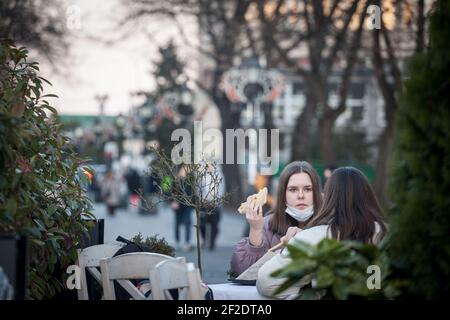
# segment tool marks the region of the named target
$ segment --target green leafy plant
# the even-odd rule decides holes
[[[38,299],[49,298],[62,288],[64,281],[55,269],[56,265],[62,271],[76,260],[76,248],[92,223],[86,220],[96,218],[91,214],[92,206],[83,188],[92,172],[88,167],[83,167],[83,162],[75,153],[68,138],[60,134],[60,125],[51,115],[56,115],[56,111],[46,100],[57,96],[49,94],[43,95],[44,83],[51,84],[39,75],[38,62],[27,62],[28,50],[15,47],[12,41],[0,40],[0,166],[2,170],[0,174],[0,232],[27,235],[30,241],[29,298]]]
[[[286,278],[286,280],[276,292],[279,293],[299,282],[308,283],[299,292],[298,298],[303,299],[349,299],[353,298],[380,299],[387,299],[394,298],[400,294],[400,288],[408,283],[402,280],[391,280],[389,276],[391,268],[387,255],[378,246],[349,241],[339,241],[331,239],[324,239],[315,246],[299,241],[286,247],[292,260],[285,268],[273,272],[273,276]],[[368,267],[373,265],[378,266],[380,271],[380,289],[369,289],[367,281],[371,274],[368,271]]]
[[[162,254],[174,257],[175,255],[175,248],[169,245],[165,238],[163,237],[159,238],[158,235],[153,235],[155,236],[147,237],[144,241],[144,239],[141,233],[139,233],[131,239],[131,241],[137,244],[142,244],[150,248],[153,252]]]
[[[435,299],[449,296],[450,288],[450,199],[449,195],[450,185],[450,101],[449,97],[450,85],[449,77],[450,71],[450,57],[448,53],[450,45],[450,3],[446,1],[437,1],[430,19],[430,32],[429,51],[416,55],[409,63],[401,101],[397,118],[397,133],[390,185],[390,193],[392,204],[390,212],[392,241],[390,255],[395,257],[400,268],[414,280],[408,294],[427,299]]]

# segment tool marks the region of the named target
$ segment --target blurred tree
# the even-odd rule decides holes
[[[337,161],[333,165],[352,165],[357,167],[362,164],[366,164],[371,163],[371,159],[370,149],[371,145],[367,143],[365,131],[358,128],[349,123],[345,126],[334,131],[334,149],[336,153],[336,157]],[[321,159],[320,140],[320,134],[319,130],[313,130],[317,125],[313,125],[313,129],[310,135],[310,142],[305,152],[306,155],[304,159],[313,163],[325,165]]]
[[[306,106],[295,122],[291,159],[304,159],[310,149],[312,127],[317,121],[320,138],[321,159],[326,164],[333,163],[337,160],[335,122],[347,109],[347,104],[352,78],[358,70],[370,67],[374,72],[385,103],[386,129],[379,138],[376,169],[375,189],[379,197],[383,195],[387,172],[387,158],[390,153],[394,115],[399,91],[400,65],[416,49],[420,51],[425,44],[422,40],[425,31],[423,17],[425,4],[422,0],[417,3],[405,0],[387,0],[382,2],[373,0],[345,0],[317,1],[263,0],[233,1],[169,0],[163,5],[154,0],[144,0],[132,8],[127,19],[139,19],[145,17],[167,17],[177,24],[184,41],[203,55],[211,66],[203,75],[199,86],[205,90],[219,108],[223,130],[236,128],[239,124],[241,108],[230,103],[219,88],[223,73],[244,57],[257,54],[266,59],[268,67],[284,68],[293,75],[301,77],[305,82]],[[180,19],[187,16],[196,17],[200,29],[201,39],[200,46],[194,46],[186,34]],[[384,9],[381,29],[369,30],[366,26],[368,19],[367,9],[374,4]],[[239,172],[234,165],[224,165],[224,171],[227,176],[227,187],[236,186],[241,187]],[[338,85],[335,90],[330,87],[331,80]],[[273,126],[268,116],[266,126]],[[337,98],[335,103],[331,103],[331,95]],[[416,16],[418,23],[411,23]],[[413,44],[412,50],[407,46]]]
[[[65,24],[65,18],[63,13],[62,2],[58,0],[41,1],[27,0],[10,0],[6,1],[0,1],[0,38],[12,38],[16,43],[38,51],[41,55],[45,57],[52,63],[56,57],[63,55],[68,50],[68,44],[65,38],[66,33]]]
[[[371,61],[373,67],[376,80],[384,102],[385,123],[385,127],[378,140],[375,170],[376,174],[374,182],[374,189],[379,199],[386,200],[385,191],[389,174],[388,162],[393,148],[395,120],[399,102],[399,98],[402,87],[402,64],[415,52],[420,52],[424,50],[425,44],[424,38],[425,22],[424,15],[425,5],[423,1],[418,1],[415,5],[411,5],[408,1],[399,1],[396,3],[395,20],[396,22],[394,28],[388,28],[386,20],[382,14],[381,19],[381,28],[372,30]],[[404,17],[411,10],[417,17],[417,24],[412,24],[409,20]],[[377,0],[373,3],[378,6],[383,3]]]
[[[426,7],[424,1],[414,2],[403,0],[398,1],[352,0],[317,1],[307,0],[300,2],[263,0],[257,2],[259,23],[248,33],[252,35],[252,43],[257,43],[267,58],[274,65],[285,64],[290,72],[303,78],[305,83],[306,106],[297,119],[293,139],[292,159],[307,158],[312,128],[317,118],[320,141],[321,158],[325,164],[334,163],[337,159],[337,134],[334,130],[334,122],[347,108],[347,99],[350,88],[351,79],[358,67],[371,65],[385,104],[384,109],[385,113],[386,127],[379,138],[377,148],[376,175],[374,186],[377,195],[383,199],[387,175],[387,161],[392,149],[393,125],[398,96],[400,92],[402,62],[415,51],[421,52],[425,44],[423,40],[425,27],[424,12]],[[368,5],[376,5],[384,10],[381,16],[381,28],[371,30],[366,28]],[[330,78],[337,79],[338,86],[335,93],[338,99],[335,107],[330,104]],[[413,23],[413,17],[417,17],[416,24]]]
[[[161,96],[165,93],[180,90],[182,86],[184,86],[186,82],[186,77],[184,72],[185,64],[181,61],[177,55],[176,48],[172,39],[167,45],[159,48],[159,52],[161,59],[156,62],[156,68],[152,75],[156,78],[157,87],[154,93],[157,96]]]
[[[159,142],[159,146],[166,156],[170,158],[171,149],[176,144],[171,139],[171,134],[176,129],[188,125],[182,121],[178,121],[176,112],[178,111],[177,106],[165,105],[162,100],[166,94],[176,95],[181,93],[186,84],[185,65],[178,56],[176,48],[172,40],[167,45],[159,48],[160,58],[155,64],[155,69],[150,73],[156,80],[156,88],[150,92],[141,92],[138,94],[147,96],[142,108],[152,108],[151,116],[143,119],[144,135],[145,142],[155,140]],[[160,108],[156,111],[158,102]],[[185,106],[191,109],[192,106]]]
[[[346,109],[346,103],[351,77],[358,60],[366,15],[366,10],[371,2],[358,0],[350,1],[317,1],[307,0],[300,2],[263,0],[255,2],[257,7],[257,23],[255,28],[250,28],[249,34],[254,44],[260,42],[259,46],[267,58],[269,64],[287,67],[290,73],[302,77],[305,83],[306,106],[301,114],[297,119],[294,131],[291,159],[305,159],[308,148],[313,120],[317,118],[319,123],[321,157],[326,164],[335,162],[336,157],[333,139],[333,127],[336,120]],[[329,102],[330,88],[329,84],[331,77],[338,78],[339,87],[337,91],[338,103],[336,107],[332,107]]]
[[[201,81],[197,81],[197,85],[205,92],[218,108],[221,119],[221,129],[225,137],[225,130],[238,128],[240,120],[242,108],[230,102],[222,90],[220,85],[225,72],[235,65],[236,57],[241,57],[246,49],[251,51],[250,47],[242,40],[245,35],[246,15],[252,0],[234,0],[226,1],[214,0],[210,1],[198,0],[170,0],[162,2],[157,0],[142,0],[131,7],[126,4],[129,12],[124,21],[132,21],[145,19],[168,18],[177,25],[181,36],[187,46],[196,50],[204,61],[202,65],[204,71]],[[229,193],[234,189],[242,190],[241,175],[235,158],[233,164],[223,164],[223,171],[226,178],[226,189]],[[195,19],[200,30],[203,41],[200,45],[194,45],[191,40],[185,33],[185,28],[179,20],[184,17],[190,17]],[[241,201],[239,193],[231,193],[230,203],[237,204]],[[237,157],[237,151],[235,150],[235,157]]]
[[[394,205],[390,211],[391,215],[391,256],[397,259],[397,263],[413,280],[410,287],[412,293],[428,299],[449,297],[450,288],[450,210],[450,199],[448,195],[450,188],[450,102],[448,93],[450,89],[449,75],[450,71],[450,57],[447,52],[450,45],[450,3],[446,1],[439,1],[430,19],[430,43],[428,52],[416,55],[409,65],[401,102],[397,113],[395,151],[390,189],[390,195]]]

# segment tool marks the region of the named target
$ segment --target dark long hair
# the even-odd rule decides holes
[[[292,175],[303,172],[309,175],[312,183],[313,199],[314,212],[319,212],[322,204],[322,199],[320,179],[315,169],[307,161],[295,161],[287,165],[282,172],[279,180],[276,201],[274,209],[272,210],[273,216],[269,224],[269,228],[272,232],[280,235],[284,235],[290,226],[298,226],[298,221],[291,217],[285,213],[286,207],[286,191],[289,180]]]
[[[345,240],[351,240],[369,243],[379,242],[385,235],[387,230],[383,217],[383,213],[371,186],[365,175],[358,169],[351,167],[343,167],[334,171],[325,186],[324,193],[323,205],[319,213],[310,220],[307,227],[322,225],[329,225],[331,231],[331,235],[334,239]],[[379,225],[380,231],[376,235],[375,222]]]

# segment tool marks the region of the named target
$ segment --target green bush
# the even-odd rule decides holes
[[[425,298],[435,298],[448,296],[450,289],[450,152],[450,54],[450,3],[446,1],[439,1],[430,21],[430,48],[428,52],[415,56],[409,65],[407,79],[404,84],[404,91],[397,117],[397,134],[395,154],[390,190],[391,199],[394,205],[391,211],[391,227],[392,239],[390,255],[396,258],[398,266],[414,280],[408,293]]]
[[[38,76],[38,63],[27,61],[27,49],[15,47],[11,41],[0,40],[0,166],[2,170],[0,174],[0,232],[28,235],[30,242],[29,297],[35,299],[49,298],[62,288],[64,281],[55,269],[56,265],[61,271],[76,260],[76,248],[79,244],[82,236],[88,232],[89,223],[84,218],[91,219],[95,217],[91,214],[92,206],[82,187],[82,183],[86,183],[87,178],[81,161],[73,151],[69,139],[60,134],[60,124],[48,114],[56,114],[56,110],[48,104],[47,98],[56,97],[52,95],[43,95],[43,84],[50,82]]]
[[[159,238],[158,235],[153,235],[155,236],[147,237],[144,241],[144,239],[141,233],[138,234],[131,239],[131,241],[137,244],[142,244],[150,248],[153,252],[162,254],[174,257],[175,255],[175,249],[171,246],[169,245],[165,239],[166,238]]]

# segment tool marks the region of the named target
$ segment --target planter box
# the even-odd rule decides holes
[[[29,263],[28,252],[28,244],[27,237],[9,234],[0,234],[0,264],[8,278],[10,283],[14,289],[14,300],[24,300],[26,297],[26,290],[28,278],[27,276]]]
[[[100,244],[104,244],[104,219],[99,219],[94,221],[95,226],[90,230],[89,237],[85,237],[85,239],[80,247],[81,248],[85,248],[91,246]]]
[[[88,236],[84,237],[83,243],[79,247],[80,249],[99,244],[104,244],[104,219],[99,219],[94,221],[95,225],[90,231]],[[53,297],[52,300],[78,300],[77,291],[75,290],[64,289]],[[88,288],[90,296],[94,296],[95,288],[95,279],[91,278],[89,273],[87,276]],[[55,268],[55,276],[59,277],[66,272],[59,267]]]

